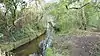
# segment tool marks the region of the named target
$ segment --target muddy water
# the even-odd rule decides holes
[[[28,56],[33,53],[39,53],[40,52],[39,45],[40,42],[45,39],[46,35],[46,31],[43,33],[35,39],[34,39],[31,41],[23,45],[18,47],[18,48],[11,50],[11,52],[15,53],[15,56]]]

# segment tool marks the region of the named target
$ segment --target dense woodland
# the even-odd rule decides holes
[[[53,26],[54,32],[56,36],[61,35],[65,35],[63,34],[70,35],[77,34],[77,35],[83,32],[92,32],[99,33],[100,31],[100,1],[98,0],[57,0],[53,1],[53,0],[49,2],[50,1],[49,0],[31,0],[27,1],[21,0],[0,0],[0,46],[2,47],[3,44],[9,45],[11,43],[16,42],[14,43],[18,42],[20,43],[21,44],[19,41],[24,40],[22,39],[28,38],[33,39],[33,37],[35,37],[46,30],[47,25],[46,20],[50,20],[48,19],[52,18],[55,25]],[[48,49],[48,55],[46,56],[57,56],[52,53],[53,51],[50,49]],[[48,2],[47,2],[45,1],[49,1]],[[5,49],[4,47],[3,49]],[[59,53],[58,55],[60,55]],[[63,56],[62,54],[61,56]],[[76,33],[77,32],[79,33]]]

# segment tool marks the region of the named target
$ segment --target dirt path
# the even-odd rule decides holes
[[[55,39],[54,46],[56,51],[55,52],[63,55],[60,56],[100,56],[100,39],[99,35],[93,34],[89,36],[69,36],[71,37],[65,36],[60,36]]]
[[[72,53],[71,56],[97,56],[98,54],[96,53],[100,52],[99,49],[100,46],[97,44],[100,44],[99,41],[100,41],[100,37],[94,36],[85,36],[87,37],[76,38],[72,40],[74,44],[72,49]]]

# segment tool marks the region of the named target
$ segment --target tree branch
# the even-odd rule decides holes
[[[94,6],[96,7],[100,9],[100,7],[98,6]]]
[[[89,4],[91,3],[87,3],[78,8],[76,7],[68,8],[67,4],[66,6],[66,9],[80,9],[84,7]]]

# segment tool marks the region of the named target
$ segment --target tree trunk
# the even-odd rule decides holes
[[[86,30],[87,28],[87,19],[86,19],[84,7],[81,9],[81,18],[82,20],[80,29]]]

